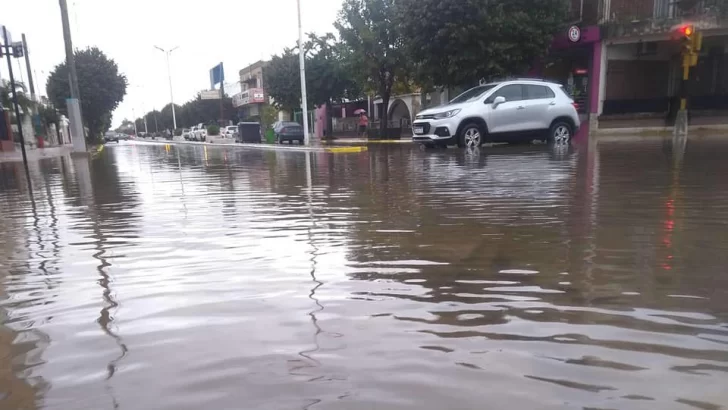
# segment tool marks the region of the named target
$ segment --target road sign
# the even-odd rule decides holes
[[[580,41],[581,37],[581,31],[579,27],[574,25],[570,27],[568,33],[568,37],[571,42],[576,43]]]
[[[205,90],[200,92],[200,98],[203,100],[215,100],[220,99],[220,90]]]

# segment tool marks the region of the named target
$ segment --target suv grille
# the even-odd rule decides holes
[[[422,128],[424,132],[420,133],[416,133],[415,131],[415,134],[428,134],[430,130],[430,124],[428,123],[419,123],[415,122],[414,124],[413,122],[413,130],[416,128]]]

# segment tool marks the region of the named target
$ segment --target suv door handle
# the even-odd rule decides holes
[[[557,102],[553,101],[548,105],[554,106],[557,104],[555,103]]]
[[[525,109],[525,106],[519,106],[518,105],[517,110],[521,110]]]

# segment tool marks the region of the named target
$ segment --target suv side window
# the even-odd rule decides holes
[[[526,92],[526,96],[528,100],[541,99],[548,99],[555,98],[555,94],[550,88],[546,86],[536,85],[525,85],[524,87]]]
[[[524,97],[523,86],[518,84],[510,84],[512,85],[507,85],[498,90],[492,95],[488,98],[487,103],[492,103],[496,97],[501,96],[505,98],[507,102],[520,101],[525,99]]]

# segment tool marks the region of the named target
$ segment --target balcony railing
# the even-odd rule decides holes
[[[611,0],[604,11],[608,12],[605,17],[605,21],[620,23],[668,20],[695,19],[701,19],[707,17],[717,18],[725,15],[728,5],[726,0]]]

